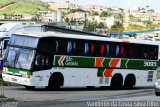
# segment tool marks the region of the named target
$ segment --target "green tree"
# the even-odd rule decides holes
[[[84,26],[84,31],[86,31],[91,32],[96,30],[96,24],[92,22],[88,21],[86,21],[86,26]]]
[[[72,18],[71,19],[69,22],[70,24],[75,25],[76,24],[76,20]]]
[[[91,16],[94,16],[99,15],[98,12],[94,11],[92,11],[88,14]]]
[[[105,28],[104,23],[100,22],[98,25],[98,28],[104,28],[104,26]]]
[[[79,12],[83,12],[83,10],[79,8],[77,9],[71,9],[68,13],[68,14],[71,13]]]
[[[111,13],[110,13],[106,11],[102,11],[100,14],[101,17],[107,17],[111,16]]]
[[[111,27],[110,31],[113,32],[118,32],[118,33],[123,31],[124,29],[124,28],[121,22],[117,21],[116,23],[115,21],[115,24],[111,26]]]
[[[67,16],[65,19],[65,22],[69,23],[69,18]]]
[[[112,15],[117,19],[121,19],[122,20],[123,19],[123,15],[119,13],[116,13]]]

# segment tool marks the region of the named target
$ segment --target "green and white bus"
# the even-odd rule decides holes
[[[123,86],[126,88],[130,89],[134,86],[153,86],[157,78],[156,77],[158,65],[158,45],[152,41],[136,40],[129,40],[108,38],[104,37],[67,34],[63,34],[51,32],[20,32],[12,35],[8,45],[4,60],[4,67],[2,76],[4,81],[20,84],[30,88],[41,86],[46,87],[50,89],[57,89],[63,86],[70,86],[77,87],[75,86],[97,87],[110,86],[114,89],[118,89]]]

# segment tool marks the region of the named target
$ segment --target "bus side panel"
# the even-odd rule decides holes
[[[41,86],[47,86],[49,81],[49,77],[55,72],[61,72],[64,78],[64,86],[110,86],[110,84],[112,77],[110,77],[98,76],[98,68],[62,68],[58,67],[56,68],[52,68],[51,70],[47,70],[43,72],[39,71],[40,72],[34,72],[34,77],[43,77],[38,79],[40,80],[39,83],[36,85]],[[153,86],[155,81],[156,81],[156,75],[157,71],[155,70],[141,70],[123,69],[114,69],[112,73],[112,76],[114,76],[114,74],[121,74],[123,78],[123,84],[125,80],[125,79],[128,74],[134,74],[136,79],[136,83],[135,86]]]

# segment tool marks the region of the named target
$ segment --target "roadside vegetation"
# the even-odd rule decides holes
[[[49,5],[47,3],[43,2],[40,0],[0,0],[0,6],[1,12],[0,10],[0,15],[10,15],[19,14],[23,14],[35,16],[36,15],[38,11],[45,11],[50,10],[49,7]],[[8,8],[5,8],[5,6],[9,6],[9,4],[13,4]],[[3,8],[5,9],[2,9]]]

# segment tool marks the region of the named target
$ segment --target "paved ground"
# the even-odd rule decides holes
[[[62,88],[61,90],[57,91],[47,91],[42,88],[39,88],[35,90],[31,91],[25,89],[24,87],[20,86],[14,86],[10,87],[4,87],[4,94],[9,98],[14,98],[19,101],[13,103],[15,103],[19,107],[65,107],[63,106],[68,107],[74,106],[79,107],[86,107],[90,105],[92,106],[93,102],[98,102],[98,101],[102,102],[100,103],[99,104],[110,101],[145,101],[160,101],[160,97],[155,96],[153,88],[136,88],[132,90],[110,90],[109,88],[105,89],[95,88],[96,89],[78,88]],[[159,103],[155,103],[158,104],[159,107],[160,105]]]

